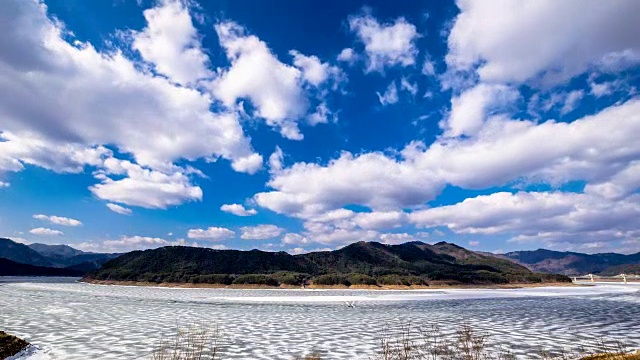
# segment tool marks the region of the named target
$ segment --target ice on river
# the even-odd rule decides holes
[[[539,348],[556,349],[595,344],[603,338],[623,341],[640,347],[640,284],[599,284],[587,287],[556,287],[517,289],[463,289],[396,291],[340,290],[262,290],[194,289],[116,286],[104,286],[79,283],[69,279],[46,279],[0,278],[0,311],[0,327],[38,346],[40,355],[53,359],[132,359],[147,358],[159,339],[170,336],[178,324],[206,323],[218,325],[225,337],[224,359],[289,359],[315,350],[329,359],[368,359],[378,346],[378,337],[383,329],[407,323],[422,326],[439,325],[444,332],[452,332],[463,322],[490,335],[490,343],[506,345],[517,355],[531,354]],[[344,304],[353,300],[356,306],[352,308]]]

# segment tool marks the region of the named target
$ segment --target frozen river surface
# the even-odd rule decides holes
[[[423,291],[301,290],[180,289],[91,285],[76,282],[72,279],[49,279],[0,278],[0,329],[22,337],[36,345],[51,359],[146,359],[160,338],[171,336],[178,324],[206,323],[218,325],[225,337],[224,359],[290,359],[316,350],[326,359],[368,359],[376,350],[382,330],[408,323],[420,326],[438,325],[445,332],[453,332],[463,322],[489,334],[490,343],[506,345],[519,357],[531,357],[540,346],[549,349],[569,349],[580,344],[589,346],[603,339],[619,340],[640,349],[640,288],[639,284],[580,287],[557,287],[503,290],[427,290]],[[354,301],[357,307],[349,309],[343,301]]]

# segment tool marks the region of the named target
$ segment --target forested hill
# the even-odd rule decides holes
[[[309,282],[322,285],[350,284],[376,285],[424,285],[435,282],[443,282],[473,284],[490,284],[519,282],[523,283],[557,281],[569,281],[567,277],[545,274],[538,274],[510,261],[480,254],[443,242],[433,245],[417,242],[412,242],[399,245],[386,245],[375,242],[358,242],[337,250],[294,255],[283,252],[224,250],[188,247],[167,247],[151,250],[131,252],[109,261],[98,270],[89,274],[86,280],[115,280],[119,281],[174,282],[237,284],[298,285]]]

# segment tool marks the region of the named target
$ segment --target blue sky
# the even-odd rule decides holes
[[[224,248],[282,250],[293,253],[336,248],[361,240],[389,243],[450,241],[475,250],[494,251],[545,248],[586,252],[640,252],[640,101],[639,97],[640,45],[637,1],[504,1],[476,2],[388,1],[311,3],[288,1],[26,1],[0,1],[0,235],[23,242],[66,243],[88,251],[124,251],[179,244]]]

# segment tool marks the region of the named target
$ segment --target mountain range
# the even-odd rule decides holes
[[[532,271],[550,273],[556,273],[568,275],[582,275],[591,273],[609,276],[624,273],[640,273],[640,252],[628,255],[613,253],[585,254],[574,252],[562,252],[542,249],[531,251],[517,251],[495,256],[511,260],[528,268]]]
[[[86,275],[88,281],[105,280],[165,283],[209,283],[228,284],[301,285],[307,283],[318,285],[426,285],[435,283],[460,284],[490,284],[571,281],[566,276],[535,273],[525,267],[508,260],[480,254],[449,243],[442,242],[432,245],[420,242],[410,242],[398,245],[388,245],[375,242],[358,242],[337,250],[294,255],[283,252],[224,250],[178,246],[131,252],[109,261],[98,270]]]
[[[11,263],[3,262],[0,268],[0,276],[5,275],[25,275],[23,276],[35,275],[40,276],[46,273],[55,274],[50,276],[62,276],[63,272],[67,276],[80,276],[86,273],[97,269],[109,260],[121,255],[119,254],[109,254],[85,252],[73,248],[67,245],[61,245],[33,244],[27,245],[15,242],[9,239],[0,238],[0,259],[5,259],[17,264],[35,266],[39,268],[35,269],[30,267],[19,266],[14,266],[15,269],[19,269],[21,273],[15,273],[15,271],[9,271]],[[63,269],[68,271],[59,271]]]
[[[416,242],[412,243],[424,252],[424,256],[430,257],[437,263],[447,262],[437,256],[453,257],[456,265],[485,265],[495,269],[513,272],[521,271],[523,267],[534,272],[570,275],[578,275],[591,273],[608,276],[624,273],[631,274],[640,274],[640,253],[627,255],[614,253],[586,254],[574,252],[563,252],[541,249],[530,251],[517,251],[504,254],[497,254],[471,251],[450,243],[443,242],[433,245]],[[364,245],[373,243],[357,243],[333,252],[323,252],[294,256],[285,253],[251,252],[236,251],[228,254],[223,251],[218,257],[257,258],[251,261],[259,262],[261,258],[270,258],[266,263],[275,268],[281,268],[285,271],[318,273],[318,268],[323,268],[327,271],[331,270],[331,261],[335,262],[336,266],[334,270],[342,272],[360,271],[363,266],[369,273],[374,273],[373,268],[378,267],[386,268],[399,261],[393,251],[400,251],[395,248],[386,248],[387,253],[372,249]],[[0,257],[17,263],[55,269],[67,269],[79,275],[95,271],[108,261],[122,254],[111,254],[84,252],[67,245],[21,244],[8,239],[0,238]],[[225,271],[236,274],[271,271],[273,268],[258,268],[249,266],[245,262],[236,265],[246,268],[216,268],[215,271]],[[157,255],[139,251],[132,253],[116,266],[126,268],[134,265],[124,263],[124,260]],[[22,275],[41,274],[44,269],[30,270],[21,267]],[[288,258],[282,261],[288,264],[273,265],[272,260]],[[367,261],[361,261],[356,255],[357,251],[362,256],[371,256]],[[9,271],[0,269],[0,275],[8,275]],[[513,268],[508,264],[518,264],[520,268]],[[145,269],[154,274],[158,269]],[[52,274],[58,274],[60,270],[50,270]],[[350,256],[355,256],[355,262],[351,262]],[[4,263],[4,269],[9,267],[10,263]],[[102,274],[113,270],[108,267]],[[202,271],[209,271],[206,265]],[[272,256],[263,254],[280,254]],[[184,252],[193,255],[189,250]],[[381,263],[374,264],[375,260]],[[296,261],[291,261],[290,256]]]

